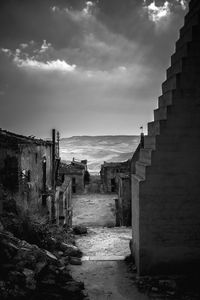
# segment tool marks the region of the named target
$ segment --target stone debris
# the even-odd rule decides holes
[[[73,227],[73,230],[74,234],[78,235],[87,234],[87,227],[82,225],[77,225]]]
[[[65,242],[61,242],[61,235],[59,241],[55,237],[51,238],[52,246],[49,250],[42,248],[15,237],[12,233],[4,229],[2,224],[0,222],[0,267],[1,271],[0,276],[0,299],[7,300],[21,299],[23,300],[28,299],[32,300],[45,298],[45,300],[50,300],[54,299],[62,300],[67,299],[74,300],[85,299],[85,296],[83,292],[84,287],[83,283],[74,281],[67,268],[68,264],[81,264],[81,251],[75,246]],[[73,257],[69,258],[72,253]],[[52,231],[56,231],[55,227]]]
[[[69,261],[71,265],[81,265],[82,263],[81,259],[76,257],[70,257],[70,260]]]

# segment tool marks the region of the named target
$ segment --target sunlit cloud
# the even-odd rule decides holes
[[[1,52],[4,53],[9,56],[12,54],[11,50],[6,48],[1,48]]]
[[[54,71],[71,72],[75,70],[76,69],[76,65],[73,64],[73,65],[68,64],[67,62],[63,60],[58,60],[60,59],[45,62],[41,62],[34,59],[26,58],[28,59],[21,59],[16,56],[14,59],[14,61],[18,67],[25,68],[33,69],[37,70],[50,71]]]
[[[92,10],[93,6],[94,8],[94,3],[90,1],[88,1],[86,2],[86,6],[83,10],[83,12],[86,16],[87,15],[91,14]]]
[[[24,49],[28,47],[28,44],[26,43],[21,43],[20,46],[23,50]]]
[[[144,8],[147,10],[148,14],[150,20],[156,23],[160,21],[163,18],[165,18],[169,16],[170,14],[170,4],[167,0],[163,5],[164,6],[156,6],[155,1],[148,5],[146,5],[146,1],[144,1],[145,5]]]
[[[51,48],[51,43],[47,43],[46,40],[43,40],[43,43],[40,50],[40,53],[46,52],[49,48],[50,46]]]
[[[176,0],[179,4],[180,2],[180,4],[182,7],[182,9],[186,10],[187,8],[187,1],[185,0]]]

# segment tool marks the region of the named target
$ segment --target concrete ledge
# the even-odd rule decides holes
[[[95,256],[84,256],[80,259],[83,261],[123,261],[125,258],[125,256],[102,256],[99,255]]]

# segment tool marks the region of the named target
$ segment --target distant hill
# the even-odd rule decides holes
[[[79,159],[88,159],[88,167],[90,172],[99,172],[101,164],[105,161],[109,162],[112,161],[124,161],[130,158],[135,150],[139,142],[140,138],[139,136],[122,135],[112,136],[75,136],[68,138],[62,138],[60,141],[60,153],[61,159],[66,161],[70,161],[74,158]]]

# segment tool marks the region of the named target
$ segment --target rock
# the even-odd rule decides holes
[[[24,276],[25,274],[26,282],[26,287],[29,289],[34,290],[36,287],[36,280],[34,278],[35,274],[32,270],[28,269],[25,268],[23,271]]]
[[[74,293],[80,292],[84,287],[84,284],[79,282],[72,281],[68,281],[70,282],[65,283],[65,286],[63,288],[69,292]]]
[[[37,274],[39,273],[46,267],[47,263],[44,261],[42,262],[40,262],[36,263],[36,267],[35,270]]]
[[[62,266],[64,266],[68,264],[69,262],[69,258],[67,257],[62,257],[59,261]]]
[[[73,230],[74,234],[80,235],[83,234],[87,234],[87,227],[86,227],[82,225],[77,225],[73,227]]]
[[[70,257],[69,263],[72,265],[81,265],[82,263],[81,259],[76,257]]]
[[[14,271],[9,272],[8,277],[9,281],[14,285],[24,286],[25,282],[25,278],[24,274],[23,274],[20,272],[14,270]]]
[[[44,279],[40,282],[44,285],[55,285],[56,282],[54,278],[46,278]]]
[[[82,256],[82,252],[78,249],[79,248],[75,246],[70,244],[62,243],[61,244],[62,248],[65,252],[65,255],[70,256],[76,257],[80,257]]]
[[[176,282],[174,280],[170,279],[166,279],[164,280],[159,280],[159,285],[163,287],[164,288],[166,288],[172,290],[176,289]]]
[[[3,225],[0,220],[0,231],[3,231],[4,229]]]
[[[54,260],[57,260],[57,257],[47,250],[45,250],[46,255],[50,258]]]

